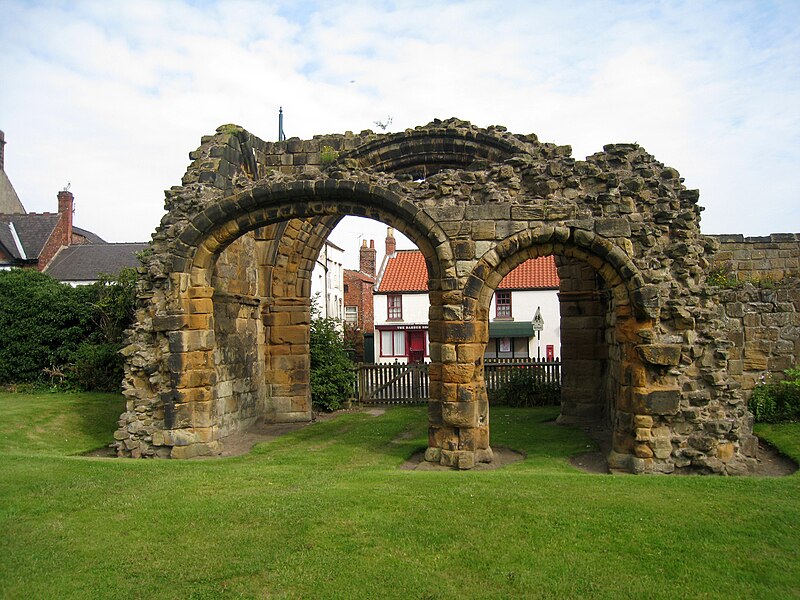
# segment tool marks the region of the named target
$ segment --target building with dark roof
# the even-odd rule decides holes
[[[547,256],[527,260],[508,273],[498,286],[490,303],[489,338],[485,353],[486,359],[529,358],[553,359],[560,357],[560,312],[558,294],[560,282],[554,256]],[[428,321],[428,275],[424,257],[419,250],[396,250],[391,227],[387,237],[387,253],[378,276],[374,294],[375,350],[376,362],[420,362],[429,357]]]
[[[135,267],[140,264],[137,258],[137,254],[144,251],[149,247],[149,243],[103,243],[99,244],[87,243],[62,248],[45,268],[44,272],[56,279],[74,286],[90,284],[98,280],[104,275],[115,275],[125,268]]]
[[[5,135],[0,131],[0,269],[8,269],[13,267],[32,268],[47,272],[56,279],[73,283],[90,283],[98,278],[99,274],[115,275],[123,267],[135,266],[139,264],[136,253],[146,248],[149,244],[109,244],[96,234],[73,225],[74,195],[66,189],[57,193],[58,212],[30,213],[26,212],[4,170]],[[92,246],[87,249],[79,249],[85,245]]]

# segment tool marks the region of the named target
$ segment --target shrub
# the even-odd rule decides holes
[[[551,406],[560,404],[561,389],[559,384],[546,382],[541,379],[541,373],[531,369],[515,370],[506,382],[491,394],[492,403],[514,407]]]
[[[0,353],[0,384],[29,383],[61,387],[77,387],[88,390],[117,391],[122,378],[122,358],[116,354],[122,345],[124,331],[131,323],[134,309],[136,270],[124,269],[117,278],[105,277],[92,286],[72,287],[58,282],[47,275],[31,269],[13,269],[0,272]]]
[[[755,417],[756,422],[771,423],[794,421],[800,420],[800,368],[796,367],[785,371],[786,380],[773,383],[766,383],[764,376],[754,390],[748,403],[748,407]]]
[[[90,289],[72,288],[57,281],[46,275],[30,269],[14,269],[0,272],[0,304],[3,308],[0,312],[0,383],[44,381],[44,369],[59,371],[71,362],[79,346],[93,331],[91,298],[94,292]]]
[[[323,165],[328,165],[336,161],[339,157],[339,152],[332,147],[327,145],[322,147],[320,154],[321,161]]]
[[[318,309],[313,306],[310,333],[310,358],[311,368],[310,379],[312,403],[319,408],[328,411],[333,411],[342,407],[352,395],[355,381],[354,365],[347,354],[342,333],[336,320],[329,318],[320,318]]]
[[[115,343],[84,343],[77,349],[72,368],[67,379],[74,382],[76,386],[84,390],[90,390],[111,392],[118,391],[123,377],[123,359],[119,352],[119,345]]]

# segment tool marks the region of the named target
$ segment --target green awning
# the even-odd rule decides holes
[[[505,337],[524,337],[531,338],[534,334],[533,326],[531,322],[515,322],[511,321],[505,322],[500,321],[489,323],[489,334],[490,338]]]

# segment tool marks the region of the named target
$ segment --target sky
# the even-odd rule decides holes
[[[68,185],[75,196],[75,223],[110,241],[148,241],[163,215],[164,190],[179,183],[201,138],[225,123],[236,123],[265,140],[277,140],[277,108],[284,107],[284,130],[289,137],[371,129],[392,132],[454,116],[480,126],[503,125],[514,133],[536,133],[541,141],[572,145],[574,158],[583,159],[609,143],[637,142],[660,161],[679,170],[687,187],[699,189],[703,232],[754,235],[800,231],[800,1],[515,1],[262,1],[164,0],[30,1],[0,0],[0,129],[6,133],[5,169],[28,212],[56,211],[56,193]],[[330,238],[356,262],[359,239],[374,239],[382,249],[386,226],[347,218]],[[400,237],[399,247],[412,247]]]

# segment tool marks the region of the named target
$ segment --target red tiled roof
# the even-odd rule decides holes
[[[498,287],[498,289],[558,289],[560,281],[558,275],[556,264],[553,255],[527,260],[508,273]]]
[[[428,280],[427,267],[422,253],[417,250],[398,250],[395,255],[389,258],[379,285],[378,292],[424,292],[428,290]]]
[[[417,250],[400,250],[392,257],[388,259],[377,293],[400,292],[422,292],[427,291],[427,269],[422,253]],[[518,266],[507,275],[497,289],[557,289],[559,285],[559,279],[553,255],[527,260]]]

